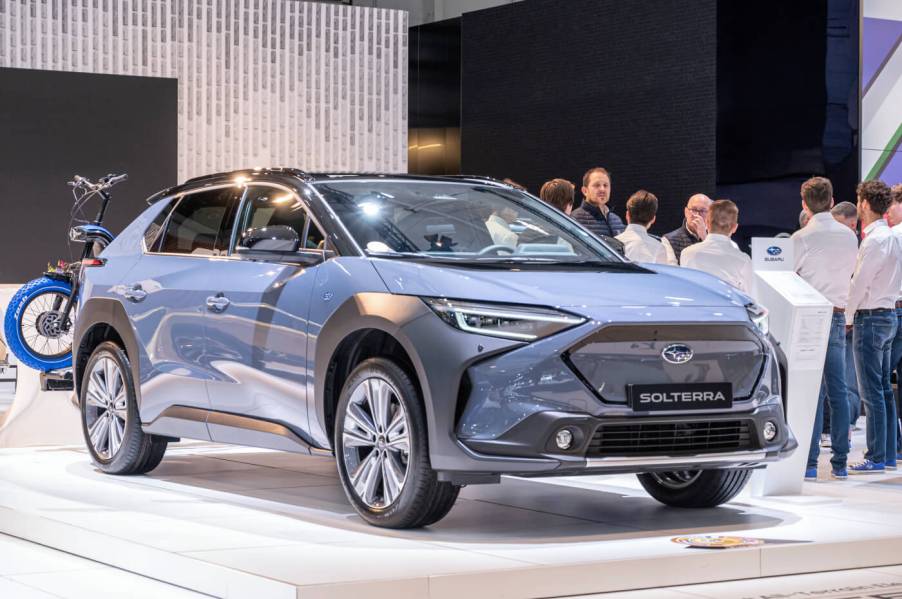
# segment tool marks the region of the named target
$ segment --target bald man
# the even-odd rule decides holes
[[[667,264],[678,265],[683,250],[691,245],[704,241],[708,233],[706,221],[712,200],[704,194],[698,193],[690,197],[684,210],[684,222],[680,228],[664,235],[662,240],[667,256]]]

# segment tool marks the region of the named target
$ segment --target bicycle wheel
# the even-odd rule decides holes
[[[46,371],[69,367],[72,362],[72,351],[73,331],[71,326],[66,327],[62,321],[62,312],[71,293],[71,286],[66,282],[43,277],[29,282],[16,293],[11,300],[5,316],[4,329],[8,347],[23,365],[39,370]]]

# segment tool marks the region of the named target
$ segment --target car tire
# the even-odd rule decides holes
[[[669,506],[688,508],[706,508],[718,506],[730,500],[742,490],[752,474],[751,469],[720,469],[714,470],[647,473],[638,474],[639,481],[648,493],[657,500]]]
[[[79,405],[85,442],[94,464],[105,473],[119,475],[144,474],[159,466],[168,444],[167,439],[144,433],[141,428],[131,367],[128,357],[120,347],[112,342],[104,342],[99,345],[90,356],[80,383]]]
[[[344,384],[337,407],[334,434],[335,455],[342,485],[353,507],[364,520],[375,526],[397,529],[415,528],[434,523],[446,515],[456,499],[458,487],[438,481],[429,459],[427,426],[424,406],[416,387],[407,373],[393,361],[383,358],[371,358],[364,361],[353,370]]]
[[[438,482],[436,495],[431,502],[431,509],[427,512],[422,521],[417,524],[418,527],[428,526],[436,523],[443,519],[450,511],[454,506],[460,491],[460,486],[445,482]]]

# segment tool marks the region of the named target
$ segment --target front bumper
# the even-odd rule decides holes
[[[784,422],[775,354],[768,350],[751,397],[735,397],[732,408],[721,410],[698,410],[662,413],[633,411],[628,404],[604,400],[603,391],[588,383],[567,361],[567,353],[605,326],[598,315],[583,325],[528,344],[461,332],[452,328],[429,312],[402,328],[412,347],[432,348],[413,355],[421,377],[429,421],[430,460],[440,479],[465,484],[493,481],[503,474],[526,476],[550,476],[704,468],[755,467],[788,455],[798,445]],[[748,420],[748,430],[758,435],[768,415],[779,425],[780,436],[766,445],[736,449],[709,448],[695,453],[664,451],[639,455],[592,455],[587,444],[600,426],[607,424],[734,420]],[[607,323],[635,322],[643,319],[663,325],[695,323],[735,325],[747,316],[742,308],[719,310],[668,306],[649,308],[604,308]],[[553,447],[553,435],[562,426],[573,426],[578,441],[566,452]]]
[[[562,412],[541,412],[531,416],[496,439],[466,440],[461,443],[470,452],[485,459],[507,458],[545,461],[557,464],[553,468],[541,472],[529,471],[517,472],[517,461],[507,464],[513,469],[499,473],[527,476],[559,476],[610,473],[631,473],[693,469],[752,468],[787,457],[799,446],[788,426],[780,404],[759,406],[751,412],[698,415],[689,414],[624,418],[620,417],[608,418]],[[555,434],[562,429],[568,429],[574,437],[570,449],[562,450],[555,445]],[[765,440],[762,432],[767,421],[775,422],[778,428],[777,436],[769,442]],[[607,435],[617,439],[615,443],[606,445],[603,439]],[[723,430],[735,430],[735,434],[725,435]],[[702,428],[715,433],[708,435]]]

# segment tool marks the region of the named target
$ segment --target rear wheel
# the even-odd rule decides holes
[[[459,487],[438,481],[429,460],[425,411],[416,388],[408,375],[394,362],[381,358],[371,358],[361,363],[351,374],[344,385],[337,409],[334,444],[340,477],[347,496],[358,513],[370,524],[388,528],[414,528],[434,523],[446,515],[456,500]]]
[[[80,408],[85,441],[94,462],[100,470],[110,474],[142,474],[150,471],[160,464],[166,449],[167,440],[147,434],[141,429],[133,380],[129,361],[123,350],[113,342],[104,342],[97,347],[91,355],[85,368],[80,387]]]
[[[71,318],[63,320],[63,311],[72,290],[68,282],[43,277],[31,281],[18,290],[9,303],[4,319],[4,331],[9,348],[24,365],[42,371],[71,367],[72,335]]]
[[[641,484],[652,497],[665,504],[676,507],[697,508],[715,507],[729,501],[741,491],[751,476],[752,469],[721,469],[719,470],[697,470],[645,473],[637,475]]]

